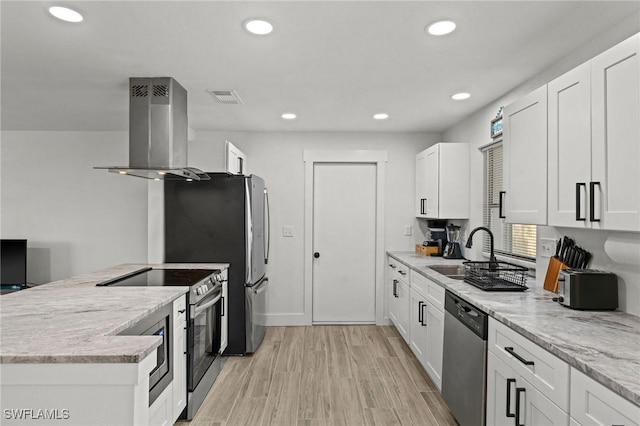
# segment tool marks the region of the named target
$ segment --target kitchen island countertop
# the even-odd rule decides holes
[[[118,336],[117,334],[186,293],[189,287],[95,287],[99,283],[123,276],[145,268],[216,269],[220,264],[124,264],[0,296],[0,364],[47,363],[138,363],[159,346],[161,339],[155,336]]]
[[[566,362],[635,404],[640,405],[640,317],[617,311],[582,311],[569,309],[552,300],[554,293],[544,290],[541,279],[527,281],[528,290],[523,292],[486,292],[462,281],[449,278],[434,271],[429,266],[440,264],[461,264],[462,260],[451,260],[420,255],[412,252],[386,252],[390,256],[466,300]]]

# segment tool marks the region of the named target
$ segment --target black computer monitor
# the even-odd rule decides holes
[[[5,286],[25,286],[27,281],[27,240],[15,239],[2,239],[0,242],[0,285]]]

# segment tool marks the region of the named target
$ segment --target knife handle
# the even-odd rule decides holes
[[[600,222],[600,219],[596,219],[595,216],[595,186],[597,185],[599,190],[600,188],[600,182],[590,182],[590,222]]]
[[[576,221],[586,221],[586,217],[581,217],[581,192],[579,188],[584,187],[586,191],[586,183],[577,182],[576,185]]]

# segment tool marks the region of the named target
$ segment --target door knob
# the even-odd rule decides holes
[[[320,257],[320,256],[319,252],[315,252],[313,255],[316,259]]]

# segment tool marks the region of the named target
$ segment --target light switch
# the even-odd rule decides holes
[[[541,257],[550,257],[554,255],[555,255],[556,243],[556,239],[542,238],[540,240],[540,253],[539,253]]]
[[[409,225],[405,225],[404,228],[404,235],[407,236],[411,236],[412,234],[412,227]]]
[[[283,226],[283,237],[293,237],[294,235],[294,231],[293,226]]]

